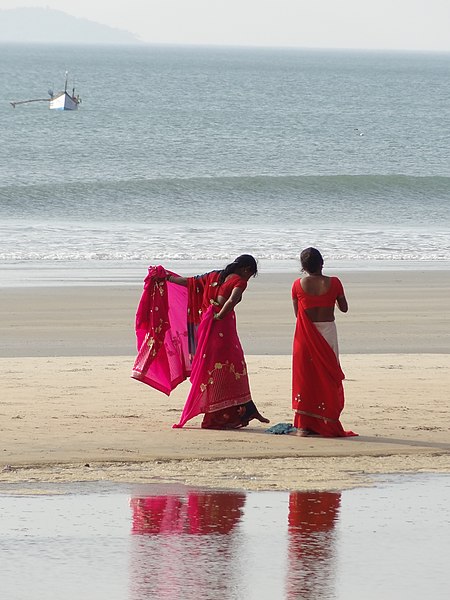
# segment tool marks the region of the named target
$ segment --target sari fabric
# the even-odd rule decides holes
[[[295,412],[294,426],[300,429],[308,430],[326,437],[340,437],[358,435],[352,432],[344,430],[339,419],[344,406],[344,393],[342,381],[345,377],[340,365],[339,360],[331,346],[318,330],[308,316],[304,306],[300,283],[294,282],[293,291],[293,297],[298,297],[298,312],[293,347],[292,392],[292,407]],[[314,306],[315,298],[322,302],[324,297],[307,295],[307,307]],[[332,282],[331,286],[341,291],[342,288]],[[332,307],[339,293],[335,294],[331,302]]]
[[[190,376],[192,386],[179,422],[174,427],[182,427],[191,418],[205,412],[202,428],[225,429],[243,427],[257,414],[256,406],[252,402],[243,350],[237,333],[235,313],[231,311],[221,320],[214,320],[214,314],[220,309],[217,300],[219,295],[228,299],[235,287],[245,290],[248,282],[237,275],[232,275],[223,284],[219,284],[220,271],[214,271],[201,276],[188,278],[188,288],[165,281],[166,270],[160,266],[150,268],[144,283],[144,289],[137,311],[135,324],[138,352],[132,371],[132,377],[168,395],[180,383]]]
[[[165,280],[166,271],[162,266],[149,268],[148,275],[144,282],[144,290],[137,309],[135,327],[138,353],[132,371],[132,377],[168,395],[175,387],[189,376],[191,369],[191,363],[188,346],[188,336],[186,320],[188,297],[186,288],[173,284],[168,284]]]
[[[196,278],[188,278],[189,300],[189,320],[195,326],[199,325],[196,334],[196,351],[193,359],[190,379],[192,386],[179,422],[174,427],[182,427],[189,420],[202,413],[206,413],[202,428],[233,428],[246,426],[257,409],[252,402],[245,360],[242,347],[237,333],[235,311],[231,311],[222,320],[215,320],[214,315],[219,309],[217,299],[219,295],[227,300],[235,286],[245,290],[247,282],[235,274],[220,286],[218,281],[220,272],[215,271]]]

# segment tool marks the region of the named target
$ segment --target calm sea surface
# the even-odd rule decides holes
[[[34,483],[20,489],[4,484],[0,489],[0,554],[2,597],[12,600],[66,599],[73,600],[290,600],[448,600],[448,559],[450,547],[449,475],[386,478],[377,487],[339,492],[229,492],[189,489],[175,485],[121,486],[108,484],[40,485]]]
[[[143,47],[131,48],[16,46],[0,46],[0,271],[49,268],[67,265],[125,269],[133,262],[143,266],[154,262],[203,261],[220,265],[241,252],[250,252],[270,266],[293,260],[304,246],[317,245],[328,260],[338,265],[431,264],[437,269],[450,263],[450,55],[253,49]],[[44,102],[12,107],[8,101],[47,97],[47,89],[61,90],[66,69],[83,101],[78,112],[50,111]]]

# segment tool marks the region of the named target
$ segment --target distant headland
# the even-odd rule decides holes
[[[130,32],[115,28],[82,18],[78,18],[61,11],[47,8],[24,8],[0,10],[0,43],[35,43],[58,44],[137,44],[141,43],[137,36]]]

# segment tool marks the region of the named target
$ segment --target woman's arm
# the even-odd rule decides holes
[[[186,277],[178,276],[174,276],[169,274],[166,279],[168,282],[187,287],[188,283],[188,278]]]
[[[298,297],[297,299],[296,297],[292,299],[294,312],[296,318],[298,314]]]
[[[240,288],[237,287],[232,290],[230,297],[224,303],[221,308],[219,312],[215,314],[214,319],[220,320],[224,318],[228,313],[232,311],[237,304],[241,301],[243,292],[244,291]],[[219,304],[225,299],[219,295],[218,300]]]
[[[336,300],[337,305],[341,312],[346,313],[348,310],[348,303],[346,298],[344,294],[338,296]]]

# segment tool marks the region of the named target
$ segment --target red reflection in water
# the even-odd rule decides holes
[[[238,527],[243,514],[246,496],[242,493],[224,493],[204,491],[189,491],[183,495],[177,494],[133,498],[130,502],[133,517],[132,528],[133,535],[130,579],[132,600],[142,600],[152,598],[176,600],[247,597],[249,591],[246,582],[248,574],[247,546],[249,530]],[[280,529],[288,528],[287,577],[284,600],[322,600],[333,598],[335,575],[335,527],[339,514],[341,494],[329,492],[291,492],[289,500],[289,514],[287,524],[284,519],[279,525]],[[284,548],[270,546],[257,548],[257,553],[265,564],[273,551],[284,552]],[[264,529],[264,514],[260,512],[262,533]],[[252,542],[258,544],[258,536]],[[280,584],[283,577],[280,572]]]
[[[291,492],[289,502],[288,532],[289,536],[287,590],[287,599],[322,600],[333,597],[335,569],[335,526],[338,519],[341,499],[341,493],[327,492]]]
[[[215,533],[226,534],[230,533],[240,519],[245,501],[245,494],[231,493],[189,492],[186,497],[176,496],[162,496],[139,498],[133,498],[130,502],[133,514],[132,534],[180,533],[195,534],[206,534]]]
[[[153,598],[160,600],[184,600],[194,598],[230,598],[241,580],[241,549],[237,525],[241,518],[245,501],[245,493],[218,493],[190,491],[183,495],[152,496],[131,499],[133,540],[131,557],[130,596],[133,600],[146,600]]]

